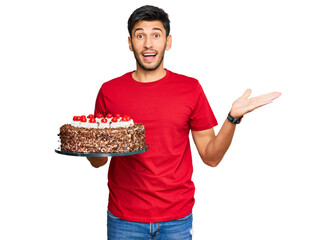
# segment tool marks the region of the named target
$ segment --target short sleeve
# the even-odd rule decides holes
[[[96,99],[95,106],[94,115],[97,116],[97,114],[103,114],[105,117],[107,113],[106,112],[106,107],[104,99],[104,95],[103,93],[102,86],[99,91]]]
[[[194,131],[200,131],[212,128],[218,124],[213,112],[202,88],[198,81],[197,80],[197,84],[195,92],[195,104],[191,114],[189,123],[190,125],[190,129]]]

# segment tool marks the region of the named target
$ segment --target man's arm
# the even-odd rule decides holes
[[[108,160],[108,158],[106,157],[87,157],[87,158],[90,162],[93,167],[98,168],[106,164]]]
[[[199,153],[204,163],[210,166],[215,167],[218,165],[224,156],[230,145],[235,131],[236,125],[232,123],[226,119],[218,134],[215,135],[213,128],[201,131],[192,131],[192,135],[196,146]],[[260,107],[270,103],[281,95],[281,93],[275,92],[262,95],[257,97],[249,98],[251,94],[251,90],[247,89],[244,94],[233,103],[230,113],[232,117],[237,118],[241,118],[247,113],[252,111]]]
[[[192,131],[192,136],[198,151],[204,163],[212,167],[216,167],[220,162],[224,156],[230,145],[231,144],[235,129],[235,124],[231,123],[226,119],[220,131],[216,136],[213,128],[201,131]]]

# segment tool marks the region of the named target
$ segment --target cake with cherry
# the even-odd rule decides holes
[[[114,153],[133,152],[142,150],[146,148],[145,139],[145,127],[140,123],[134,123],[130,116],[126,115],[122,116],[118,114],[113,115],[108,113],[106,116],[99,114],[95,117],[91,113],[90,115],[74,116],[72,123],[61,126],[59,135],[61,144],[60,147],[61,151],[69,152],[90,153]]]

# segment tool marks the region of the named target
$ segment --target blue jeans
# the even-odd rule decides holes
[[[154,223],[148,223],[134,222],[123,220],[115,216],[108,211],[107,216],[107,230],[108,240],[192,240],[192,224],[193,218],[192,213],[182,218],[176,220]]]

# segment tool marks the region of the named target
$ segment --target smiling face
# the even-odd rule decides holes
[[[131,51],[133,51],[135,58],[137,62],[137,69],[141,68],[141,69],[149,71],[155,70],[159,68],[163,68],[163,61],[165,50],[169,50],[171,47],[171,37],[170,35],[166,37],[166,32],[163,25],[161,21],[140,21],[134,25],[132,32],[132,38],[128,37],[129,47]]]

